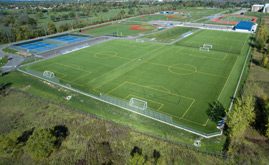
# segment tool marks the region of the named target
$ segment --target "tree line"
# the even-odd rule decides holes
[[[146,1],[148,2],[131,1],[125,3],[113,2],[114,3],[99,2],[69,3],[65,2],[66,3],[61,2],[57,3],[45,2],[28,3],[30,2],[18,3],[0,3],[0,7],[5,9],[0,11],[0,20],[1,18],[0,27],[0,43],[7,43],[34,38],[78,28],[82,28],[91,25],[98,24],[110,21],[113,21],[133,16],[154,13],[163,10],[175,10],[187,7],[195,7],[199,6],[204,7],[215,7],[222,8],[233,7],[245,4],[241,3],[242,4],[228,2],[224,3],[201,1],[176,1],[168,3],[161,3]],[[115,10],[116,14],[107,14],[110,10]],[[18,6],[18,11],[13,9]],[[86,21],[81,18],[87,18]]]
[[[260,53],[262,54],[262,58],[260,62],[260,65],[266,68],[269,68],[269,29],[268,25],[269,23],[267,19],[262,19],[261,24],[260,22],[259,28],[256,35],[255,42],[255,46]],[[265,16],[264,18],[266,18]]]

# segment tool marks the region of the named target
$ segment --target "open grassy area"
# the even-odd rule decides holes
[[[83,31],[83,33],[89,34],[94,36],[109,35],[123,36],[136,35],[140,33],[146,33],[151,31],[155,29],[155,27],[145,23],[137,23],[125,22],[121,22],[123,23],[119,23],[104,25],[105,26],[96,27],[89,29]]]
[[[24,67],[25,70],[32,70],[42,72],[46,70],[53,71],[61,83],[70,85],[83,91],[99,95],[100,93],[105,94],[128,101],[132,97],[138,98],[148,102],[148,106],[154,110],[172,118],[176,122],[184,125],[193,129],[208,133],[217,131],[215,124],[209,120],[206,111],[209,104],[216,100],[220,100],[227,107],[236,85],[238,77],[242,68],[248,46],[247,42],[248,34],[222,32],[216,31],[203,31],[181,41],[175,45],[169,46],[153,43],[137,43],[133,41],[116,40],[104,43],[65,55],[37,63]],[[214,46],[210,52],[199,51],[199,47],[204,43],[210,43]],[[230,44],[226,44],[233,42],[238,43],[238,45]],[[191,47],[185,45],[193,43]]]
[[[54,97],[52,90],[58,91],[43,84],[43,98],[30,94],[35,90],[39,90],[36,85],[37,83],[30,84],[27,88],[21,89],[27,92],[13,90],[6,96],[0,96],[0,119],[2,124],[0,126],[0,164],[62,164],[62,162],[68,162],[68,164],[76,164],[81,161],[88,162],[88,164],[102,164],[110,160],[113,164],[132,164],[133,158],[130,154],[135,145],[143,150],[141,157],[148,156],[147,160],[148,164],[152,164],[152,153],[154,149],[161,153],[157,164],[179,163],[192,161],[198,164],[209,164],[222,163],[223,159],[203,153],[197,152],[190,145],[188,147],[179,143],[165,140],[139,132],[137,130],[112,122],[97,118],[92,115],[86,115],[66,106],[59,105],[61,99],[64,102],[63,97]],[[60,125],[65,126],[68,130],[68,135],[58,147],[47,157],[37,159],[32,157],[32,151],[27,150],[28,143],[18,143],[17,139],[27,131],[34,129],[37,131],[42,128],[48,129]],[[202,149],[206,144],[213,145],[211,144],[220,145],[212,140],[203,139],[202,144]],[[31,80],[19,74],[13,73],[5,78],[8,79],[13,76],[26,80]],[[182,136],[177,129],[177,139],[184,138],[188,135]],[[173,131],[172,127],[169,132],[162,138],[167,138]],[[107,112],[111,111],[115,112],[111,106]],[[170,128],[164,127],[159,127],[158,130]],[[91,102],[90,107],[94,107],[95,103]],[[103,111],[99,104],[98,110]],[[51,102],[54,98],[57,103]],[[88,104],[89,99],[84,99]],[[65,93],[62,89],[59,93]],[[155,127],[159,124],[156,122]],[[186,142],[190,139],[186,138]],[[144,126],[149,128],[149,125]],[[49,96],[51,100],[47,99]],[[33,82],[37,81],[33,79]],[[27,137],[25,139],[29,141]]]
[[[182,27],[178,27],[174,28],[163,31],[145,36],[145,38],[148,38],[154,41],[163,42],[170,42],[174,41],[179,38],[185,33],[194,31],[195,30],[194,28]]]
[[[223,12],[227,11],[223,9],[207,8],[183,8],[185,9],[180,9],[176,11],[178,13],[169,15],[161,14],[150,15],[144,16],[139,16],[134,18],[128,19],[132,21],[137,21],[146,22],[156,20],[162,20],[181,21],[196,21],[203,18],[204,17],[219,13],[219,12]]]

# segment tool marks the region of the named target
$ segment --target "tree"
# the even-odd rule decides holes
[[[255,119],[254,105],[254,101],[253,97],[249,96],[247,96],[247,97],[239,99],[237,99],[234,105],[234,109],[230,111],[227,115],[227,121],[226,123],[229,129],[229,138],[235,140],[233,141],[238,141],[242,139],[245,131],[249,126]]]
[[[53,34],[57,32],[57,30],[55,24],[53,22],[49,22],[48,25],[48,32],[49,34]]]
[[[266,124],[267,130],[266,131],[266,135],[269,139],[269,101],[265,107],[267,113],[268,119],[267,126]]]
[[[262,61],[262,65],[263,67],[267,67],[269,60],[268,56],[266,55],[264,55]]]
[[[59,32],[63,32],[68,30],[70,26],[70,25],[66,23],[67,24],[61,24],[59,27]]]
[[[262,49],[264,48],[268,39],[268,37],[269,33],[268,28],[266,24],[263,23],[261,24],[256,36],[256,44],[257,48],[261,50]]]
[[[121,19],[125,16],[125,10],[121,10],[119,14],[119,15]]]
[[[52,135],[51,130],[49,129],[36,129],[33,134],[28,140],[26,144],[26,149],[32,157],[32,158],[37,159],[43,158],[48,156],[53,152],[54,148],[54,144],[56,140],[56,137]]]
[[[225,109],[222,104],[218,101],[214,101],[213,103],[209,104],[209,109],[207,110],[207,114],[212,121],[217,122],[223,118],[224,116],[225,118]]]
[[[135,12],[133,8],[129,8],[128,14],[131,15],[133,15]]]

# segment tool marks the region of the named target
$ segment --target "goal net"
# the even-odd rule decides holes
[[[207,47],[200,47],[199,50],[201,51],[205,51],[209,52],[209,48]]]
[[[55,77],[55,74],[53,72],[49,71],[44,71],[43,74],[44,77],[49,78],[50,78],[50,79]]]
[[[203,47],[208,47],[206,48],[212,49],[213,47],[213,45],[211,44],[203,44]]]
[[[142,43],[146,42],[142,39],[136,39],[136,42]]]
[[[146,110],[147,108],[147,102],[146,101],[135,98],[131,98],[129,102],[129,105],[132,107],[142,110]]]

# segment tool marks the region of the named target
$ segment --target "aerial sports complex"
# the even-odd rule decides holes
[[[84,29],[79,32],[64,34],[26,42],[16,43],[12,47],[32,54],[42,58],[37,61],[23,65],[18,70],[24,73],[33,76],[43,81],[82,95],[87,96],[111,105],[118,107],[123,111],[139,114],[141,118],[145,117],[192,133],[207,138],[218,136],[222,134],[222,130],[217,128],[217,123],[210,120],[207,111],[211,103],[215,101],[221,102],[226,109],[231,110],[234,98],[240,89],[249,61],[249,38],[252,32],[245,32],[222,28],[205,28],[205,24],[185,27],[183,23],[169,23],[161,25],[140,23],[127,20],[99,27],[107,29],[103,33],[101,29]],[[107,35],[108,26],[114,26],[114,31]],[[134,25],[145,26],[144,31],[139,28],[133,29]],[[124,34],[119,36],[114,34],[117,33]],[[139,30],[135,34],[132,30]],[[119,31],[116,27],[124,31]]]

